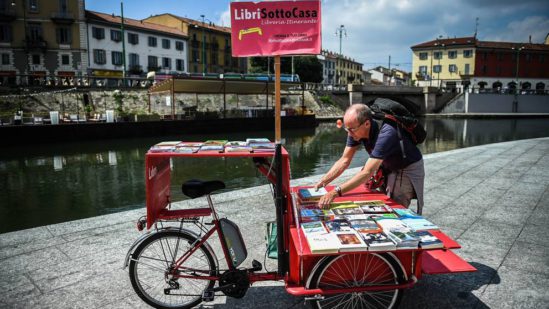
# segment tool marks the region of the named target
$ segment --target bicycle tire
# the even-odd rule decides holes
[[[129,267],[130,280],[133,288],[139,297],[148,304],[156,308],[169,309],[180,309],[191,308],[202,302],[202,294],[204,290],[213,288],[216,281],[212,280],[180,278],[176,280],[178,286],[176,290],[177,294],[168,295],[164,294],[164,289],[171,287],[166,279],[169,266],[179,257],[190,248],[191,244],[195,243],[196,237],[182,231],[162,231],[152,235],[144,240],[136,249],[132,255],[131,261]],[[196,269],[200,268],[204,272],[210,275],[218,274],[212,253],[204,246],[200,246],[189,258],[182,266],[188,265],[193,262],[202,262],[197,266],[193,265],[189,268]],[[156,282],[151,285],[146,283],[147,275],[152,276]],[[205,282],[199,289],[193,288],[192,284],[195,280],[196,283]],[[184,289],[191,289],[190,295],[185,295],[178,294]],[[172,259],[166,258],[166,252],[170,253]],[[179,281],[184,281],[185,284],[180,284]],[[150,263],[156,263],[154,266]],[[182,250],[179,248],[187,248]]]
[[[353,287],[366,285],[395,284],[401,284],[405,282],[405,278],[404,273],[397,260],[392,255],[384,253],[369,253],[365,254],[349,254],[334,256],[328,256],[319,261],[317,267],[315,267],[311,279],[307,281],[307,288],[311,289],[318,288],[326,289],[335,288]],[[347,293],[332,295],[325,295],[324,299],[311,301],[312,308],[351,308],[355,309],[362,308],[397,308],[402,298],[403,290],[399,289],[387,291],[368,291],[357,293]]]

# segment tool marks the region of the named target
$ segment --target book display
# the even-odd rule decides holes
[[[193,142],[171,141],[166,141],[155,144],[148,150],[152,153],[180,153],[184,154],[199,153],[250,153],[273,153],[275,149],[275,144],[266,138],[249,138],[244,141],[212,140],[208,140],[204,142]]]

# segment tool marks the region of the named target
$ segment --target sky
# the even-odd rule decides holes
[[[340,40],[335,31],[343,25],[346,33],[341,40],[342,53],[364,64],[364,70],[380,65],[387,66],[391,57],[391,67],[411,72],[412,53],[410,46],[439,38],[473,36],[477,28],[477,38],[481,40],[494,41],[528,42],[530,36],[533,43],[543,43],[549,32],[549,1],[545,0],[404,0],[322,0],[322,48],[339,53]],[[124,17],[142,19],[157,14],[169,13],[198,20],[203,13],[208,21],[221,25],[230,26],[229,0],[124,0]],[[86,0],[86,9],[106,13],[114,13],[120,16],[120,0]]]

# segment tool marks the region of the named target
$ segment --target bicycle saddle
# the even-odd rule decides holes
[[[222,189],[226,187],[223,181],[216,180],[212,181],[204,181],[196,179],[192,179],[182,184],[182,193],[187,196],[193,199],[209,194],[217,190]]]

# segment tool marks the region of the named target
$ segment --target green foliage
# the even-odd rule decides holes
[[[334,103],[331,97],[327,95],[323,96],[320,96],[319,98],[322,103],[328,105],[334,105]]]
[[[302,82],[308,82],[319,83],[323,80],[322,71],[322,65],[318,59],[314,56],[294,56],[294,72],[299,75]],[[265,73],[269,72],[274,75],[274,60],[272,56],[269,62],[267,57],[251,57],[250,64],[249,73]],[[291,74],[292,70],[291,65],[291,57],[281,57],[281,73],[286,74]],[[269,63],[269,70],[266,68]]]
[[[112,95],[115,101],[116,105],[116,109],[120,116],[124,114],[123,104],[124,104],[123,100],[125,97],[125,95],[119,90],[115,90]]]

